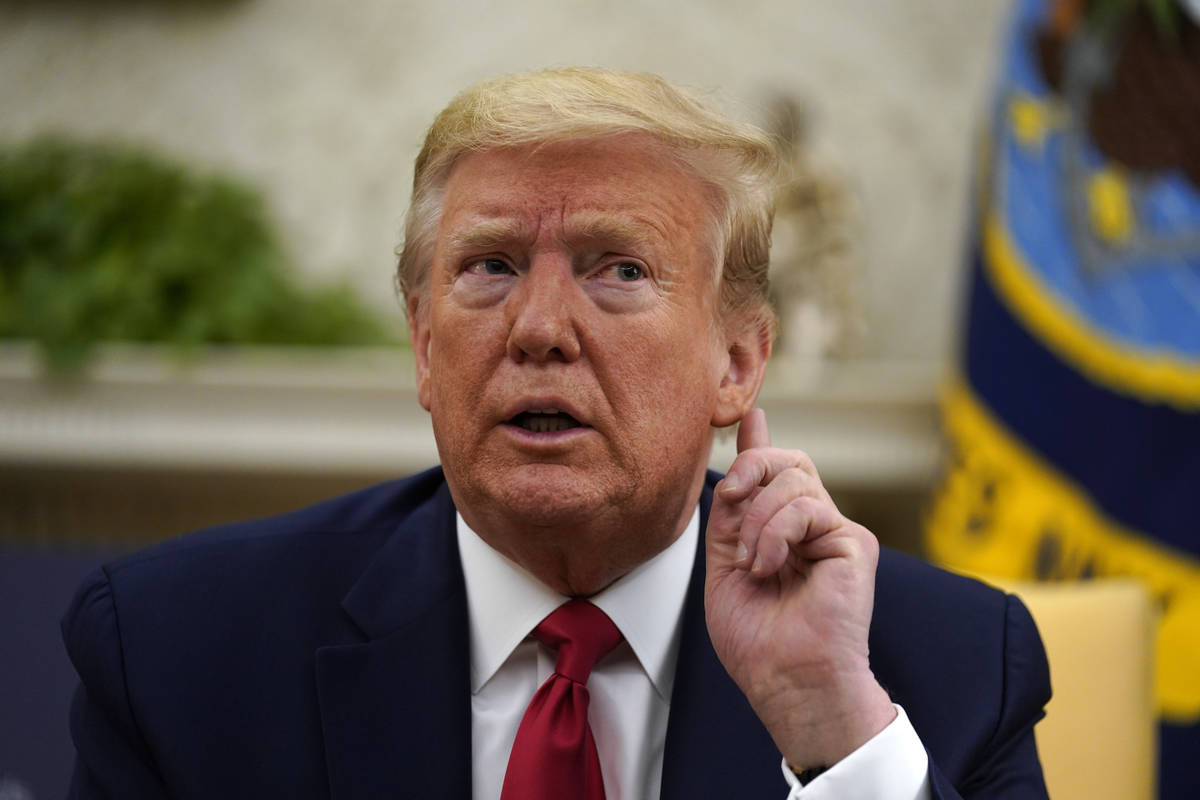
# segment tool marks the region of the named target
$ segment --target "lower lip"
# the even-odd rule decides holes
[[[573,443],[577,440],[585,436],[594,429],[586,426],[579,426],[551,432],[535,432],[516,425],[506,423],[501,426],[506,432],[520,443],[535,446],[559,446]]]

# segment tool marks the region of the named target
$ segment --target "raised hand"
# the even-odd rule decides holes
[[[878,542],[867,529],[842,516],[823,486],[811,459],[801,451],[771,448],[764,412],[753,408],[739,424],[738,453],[725,478],[716,485],[706,536],[707,566],[705,601],[708,629],[717,654],[791,764],[798,767],[831,766],[881,730],[896,716],[889,698],[869,670],[867,637],[872,612]]]

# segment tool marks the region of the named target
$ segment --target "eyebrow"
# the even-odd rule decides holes
[[[571,218],[568,228],[568,235],[598,242],[610,242],[629,247],[641,248],[652,245],[662,236],[656,227],[640,220],[614,217],[603,213],[577,215]]]
[[[581,239],[598,242],[610,242],[625,247],[643,248],[652,245],[663,236],[661,232],[651,223],[638,219],[625,219],[602,213],[580,213],[570,217],[567,224],[567,235],[569,239]],[[514,219],[495,219],[477,222],[462,230],[452,232],[449,236],[449,244],[456,249],[485,249],[530,239],[534,236],[521,221]]]
[[[481,221],[468,228],[451,233],[449,239],[451,246],[457,249],[491,248],[502,244],[529,238],[526,227],[516,220],[500,220]]]

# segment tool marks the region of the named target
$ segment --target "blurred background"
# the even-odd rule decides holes
[[[213,179],[235,181],[259,201],[248,213],[227,198],[208,203],[248,228],[239,212],[268,228],[281,270],[299,293],[348,288],[380,325],[347,342],[370,345],[405,335],[392,285],[393,256],[423,130],[456,90],[499,72],[578,63],[651,71],[700,90],[741,119],[795,132],[807,187],[796,200],[798,224],[780,226],[779,251],[812,264],[809,298],[784,321],[787,347],[809,364],[789,371],[790,394],[816,387],[823,357],[832,353],[856,366],[825,377],[856,402],[899,407],[909,436],[936,432],[930,402],[939,367],[952,351],[972,144],[986,101],[1007,3],[756,3],[735,9],[720,3],[464,3],[439,6],[366,0],[351,10],[327,4],[253,0],[199,0],[171,3],[108,0],[104,2],[16,2],[0,13],[0,136],[8,151],[51,134],[59,147],[128,146],[142,152],[72,154],[95,174],[95,160],[152,157],[197,185]],[[410,389],[406,354],[282,355],[307,362],[276,371],[276,358],[240,353],[272,342],[273,322],[315,316],[268,308],[261,321],[212,319],[224,311],[162,311],[186,293],[253,299],[281,291],[224,281],[214,293],[198,275],[227,274],[230,260],[261,261],[259,242],[230,242],[206,264],[163,264],[162,251],[214,250],[213,237],[188,217],[187,199],[211,187],[176,188],[178,211],[163,212],[162,186],[128,187],[137,175],[91,193],[129,192],[141,218],[152,208],[165,226],[180,219],[191,240],[159,242],[159,230],[139,231],[153,269],[169,274],[137,296],[114,296],[49,315],[80,282],[51,283],[22,307],[42,329],[69,317],[48,335],[66,364],[82,359],[76,328],[94,325],[111,341],[153,337],[182,343],[195,363],[186,371],[129,347],[93,347],[89,373],[107,395],[100,415],[72,415],[70,432],[46,405],[88,405],[86,396],[25,397],[35,419],[4,417],[4,460],[25,462],[20,487],[9,476],[0,526],[51,539],[95,537],[101,521],[89,511],[89,525],[51,523],[43,514],[72,513],[53,501],[38,511],[19,499],[62,486],[67,469],[85,495],[94,484],[78,470],[150,469],[153,483],[168,480],[164,468],[223,473],[240,468],[251,483],[264,469],[306,478],[332,479],[332,472],[388,476],[432,462],[427,426],[415,405],[392,393]],[[859,463],[828,464],[836,483],[870,483],[900,489],[930,481],[937,456],[931,439],[923,443],[895,440],[893,453],[863,453]],[[112,524],[113,535],[161,537],[166,529],[147,506],[170,503],[158,484],[133,514]],[[57,221],[77,240],[104,226],[105,213],[83,200]],[[97,323],[106,302],[124,314],[137,302],[163,315],[130,335],[140,320]],[[4,374],[40,370],[39,356],[13,345]],[[829,420],[806,446],[840,460]],[[202,330],[213,339],[252,346],[201,355]],[[205,481],[222,500],[202,504],[205,519],[236,501]],[[195,405],[202,419],[161,416],[161,411]],[[312,398],[290,390],[295,379],[318,385]],[[82,232],[71,224],[84,214],[98,222]],[[827,241],[797,240],[805,225]],[[298,332],[291,343],[320,338],[319,330]],[[365,388],[352,399],[318,394]],[[110,284],[131,283],[109,264]],[[38,154],[42,160],[63,164],[63,153]],[[97,489],[109,507],[113,492]]]
[[[1072,162],[1070,80],[1050,73],[1095,30],[1100,64],[1117,64],[1125,34],[1164,3],[1011,2],[1007,0],[602,2],[318,3],[295,0],[9,0],[0,7],[0,619],[5,631],[0,686],[0,800],[61,796],[72,756],[65,723],[73,675],[58,642],[57,621],[86,570],[118,553],[206,525],[282,511],[437,462],[426,414],[418,407],[392,271],[415,158],[426,126],[457,90],[498,73],[582,63],[653,72],[700,90],[735,116],[771,128],[785,141],[793,172],[780,193],[772,274],[783,331],[763,396],[776,443],[809,451],[842,509],[892,545],[972,572],[1022,580],[1134,575],[1157,610],[1196,594],[1199,517],[1195,495],[1200,311],[1194,186],[1183,171],[1200,136],[1186,112],[1142,110],[1185,120],[1165,162],[1091,145],[1083,113],[1084,155]],[[1126,429],[1129,411],[1061,388],[1051,368],[1030,371],[1029,336],[1066,375],[1161,413],[1126,438],[1134,460],[1174,443],[1144,476],[1169,525],[1106,503],[1113,482],[1074,475],[1074,463],[1107,463],[1078,431],[1042,447],[1043,430],[1072,415],[1086,431]],[[1166,95],[1196,101],[1194,21],[1170,1],[1175,29],[1164,38]],[[1017,492],[1008,509],[1081,508],[1047,538],[1044,514],[999,513],[1004,487],[1053,484],[1061,476],[1067,494]],[[1200,752],[1193,732],[1200,704],[1185,688],[1170,696],[1179,753]],[[1012,265],[985,232],[1006,225],[1027,261],[996,276],[978,264]],[[1023,194],[1020,187],[1058,186],[1062,159],[1083,169],[1080,213],[1070,191]],[[1094,557],[1122,537],[1168,544],[1151,556]],[[1167,289],[1113,283],[1110,276],[1160,274],[1159,261],[1173,277]],[[1161,797],[1195,797],[1195,770],[1182,765]],[[1168,352],[1168,375],[1142,377],[1127,361]],[[1136,307],[1163,327],[1122,321],[1088,304]],[[1170,642],[1195,656],[1200,643],[1190,611]],[[991,324],[983,302],[1013,306],[1013,330]],[[1034,426],[1008,400],[1013,394],[1041,405]],[[1079,318],[1100,343],[1058,330]],[[720,469],[733,458],[732,441],[720,442],[712,462]],[[1042,455],[1013,461],[1001,437]],[[1104,73],[1074,91],[1086,107]],[[1173,685],[1200,682],[1187,659]],[[1137,229],[1144,208],[1152,234],[1148,251]],[[1095,349],[1117,341],[1118,367]],[[1170,234],[1182,243],[1162,251],[1154,238]],[[1058,287],[1040,306],[1032,286]],[[1178,310],[1159,295],[1190,297]],[[1073,271],[1102,279],[1069,283]],[[1010,209],[989,226],[989,208]]]

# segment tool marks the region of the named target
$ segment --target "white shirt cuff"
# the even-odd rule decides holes
[[[802,785],[784,760],[782,766],[784,776],[791,790],[786,800],[929,800],[931,794],[927,753],[903,709],[894,704],[898,715],[890,724],[861,746],[806,785]]]

